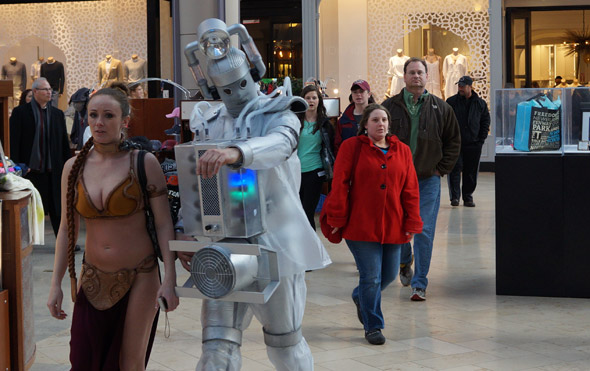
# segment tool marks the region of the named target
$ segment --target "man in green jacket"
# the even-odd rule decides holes
[[[404,65],[404,79],[406,86],[400,93],[386,100],[382,104],[390,111],[392,122],[392,131],[401,141],[410,146],[419,183],[420,193],[420,212],[423,224],[423,232],[414,236],[415,276],[412,271],[412,247],[410,243],[403,245],[401,254],[400,280],[405,287],[411,284],[412,292],[410,299],[414,301],[422,301],[426,300],[427,275],[429,270],[437,219],[440,203],[441,177],[451,172],[460,153],[461,142],[459,125],[452,109],[445,101],[427,92],[425,88],[428,75],[426,62],[417,58],[410,58]]]

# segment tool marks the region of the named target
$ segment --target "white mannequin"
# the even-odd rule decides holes
[[[455,46],[452,53],[446,56],[443,65],[443,77],[445,82],[444,97],[447,99],[453,95],[457,94],[458,91],[456,83],[461,76],[467,75],[468,68],[467,59],[465,56],[459,53],[459,49]]]
[[[444,100],[444,97],[441,91],[441,86],[444,86],[444,81],[442,73],[442,69],[443,65],[441,56],[435,54],[435,50],[432,48],[428,48],[428,54],[424,58],[427,64],[428,68],[428,78],[426,84],[426,90],[430,93]]]
[[[387,73],[390,77],[390,86],[388,95],[391,96],[398,94],[405,86],[405,83],[403,77],[403,69],[404,63],[410,58],[404,54],[402,49],[397,49],[395,55],[389,59],[389,68]]]
[[[40,70],[41,66],[45,59],[43,58],[45,57],[39,57],[37,61],[34,62],[31,66],[31,72],[30,76],[33,83],[37,78],[41,77],[40,76]]]

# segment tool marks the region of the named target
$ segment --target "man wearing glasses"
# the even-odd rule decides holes
[[[52,89],[47,79],[42,77],[35,80],[32,85],[33,97],[29,103],[15,107],[10,118],[10,154],[13,161],[21,166],[23,170],[23,176],[31,181],[41,195],[45,212],[49,214],[53,229],[56,236],[59,228],[61,215],[60,189],[62,170],[65,163],[71,155],[64,114],[61,110],[51,105]]]

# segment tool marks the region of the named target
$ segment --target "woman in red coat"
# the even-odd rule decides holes
[[[422,224],[419,211],[419,189],[410,149],[395,136],[389,133],[391,120],[387,109],[377,104],[370,104],[364,111],[359,127],[359,135],[342,143],[335,163],[332,189],[325,205],[328,225],[332,226],[332,234],[343,228],[342,235],[354,257],[360,274],[359,285],[352,291],[352,298],[357,307],[357,314],[365,330],[365,337],[368,342],[377,345],[382,344],[386,341],[380,330],[384,328],[384,321],[381,309],[381,293],[396,277],[399,267],[401,244],[409,242],[414,234],[422,232]]]

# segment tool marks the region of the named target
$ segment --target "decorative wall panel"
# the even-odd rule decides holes
[[[469,74],[474,77],[474,88],[482,98],[489,102],[490,78],[490,50],[488,0],[429,0],[418,2],[411,0],[368,0],[368,51],[369,79],[374,94],[379,102],[388,88],[387,81],[388,59],[395,54],[395,49],[403,46],[405,35],[426,25],[436,26],[447,30],[457,35],[463,39],[468,47],[469,65]]]
[[[66,89],[65,94],[70,95],[81,87],[93,87],[97,82],[97,72],[98,64],[108,53],[123,62],[135,53],[146,58],[147,48],[146,0],[103,0],[98,1],[57,3],[0,5],[0,64],[5,64],[10,56],[14,56],[25,64],[29,76],[31,65],[37,58],[37,53],[43,57],[53,56],[64,64],[66,76]]]

